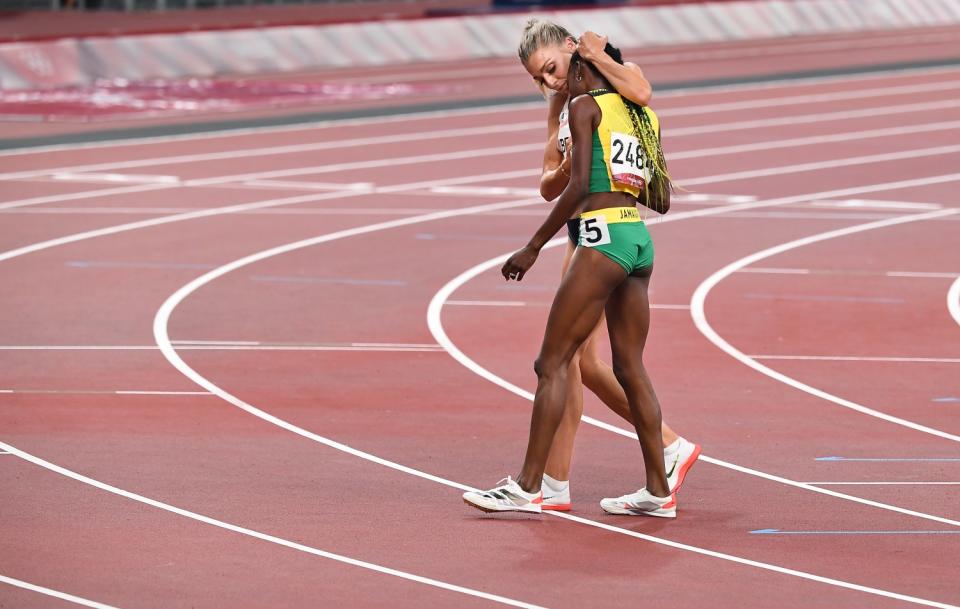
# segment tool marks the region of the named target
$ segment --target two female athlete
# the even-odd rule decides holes
[[[587,211],[567,223],[572,242],[564,262],[564,279],[556,297],[537,364],[538,385],[527,455],[520,477],[484,493],[465,493],[466,503],[488,511],[537,511],[544,509],[571,509],[568,478],[574,436],[583,409],[580,379],[617,413],[636,426],[643,448],[648,477],[646,490],[601,502],[607,512],[675,516],[675,503],[671,498],[699,454],[700,448],[678,436],[661,421],[656,398],[642,364],[642,352],[650,316],[646,290],[652,268],[653,248],[636,208],[637,199],[662,214],[668,210],[670,185],[658,139],[659,131],[656,116],[641,105],[649,100],[650,88],[638,67],[622,63],[618,51],[589,31],[577,43],[564,28],[547,22],[531,21],[525,30],[519,57],[538,84],[556,92],[550,99],[549,135],[540,192],[549,199],[564,191],[553,211],[533,240],[504,266],[504,277],[519,280],[536,258],[537,252],[571,214]],[[614,358],[613,371],[598,359],[594,342],[606,307]],[[571,155],[570,135],[582,152]],[[622,247],[610,240],[612,235],[627,240]],[[565,102],[578,97],[568,110]],[[572,128],[579,123],[580,138]]]

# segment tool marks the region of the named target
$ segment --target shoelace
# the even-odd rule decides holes
[[[498,482],[496,487],[482,493],[484,495],[499,501],[510,501],[505,497],[499,491],[503,490],[513,482],[511,477],[509,475]]]
[[[509,475],[498,482],[498,486],[484,493],[483,494],[501,503],[513,505],[520,505],[513,497],[520,499],[524,499],[523,497],[519,496],[515,493],[510,492],[507,487],[515,483]]]

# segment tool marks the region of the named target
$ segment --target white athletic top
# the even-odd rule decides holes
[[[561,154],[565,156],[570,143],[571,133],[569,123],[569,98],[559,116],[559,125],[557,145]]]

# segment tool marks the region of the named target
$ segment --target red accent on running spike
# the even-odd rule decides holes
[[[695,445],[695,448],[690,457],[681,465],[678,473],[677,484],[674,489],[674,493],[678,492],[684,481],[687,473],[697,460],[702,451],[701,445]]]

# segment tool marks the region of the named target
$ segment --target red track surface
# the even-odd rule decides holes
[[[78,480],[15,455],[0,456],[0,575],[118,607],[474,607],[496,602],[307,552],[308,548],[535,605],[576,608],[649,602],[677,607],[894,607],[929,602],[960,606],[957,485],[794,485],[798,482],[960,482],[959,402],[960,329],[944,297],[959,272],[960,213],[913,218],[916,214],[957,209],[960,69],[944,69],[658,96],[673,174],[704,200],[681,196],[668,221],[650,223],[659,249],[653,297],[655,308],[648,361],[668,421],[706,454],[685,485],[675,523],[603,515],[597,500],[638,486],[641,456],[635,441],[587,424],[580,431],[572,486],[578,522],[551,517],[488,517],[462,506],[457,488],[389,465],[398,464],[463,485],[485,487],[518,467],[527,433],[529,402],[478,376],[442,351],[427,325],[427,305],[452,278],[523,243],[546,210],[526,194],[536,183],[543,108],[529,106],[168,141],[136,142],[3,156],[0,255],[4,315],[1,324],[0,395],[0,442],[89,478]],[[455,346],[504,381],[533,390],[532,362],[558,275],[560,249],[547,250],[522,285],[505,285],[493,269],[468,280],[442,309],[441,323]],[[749,369],[706,340],[685,309],[704,280],[732,261],[796,239],[889,218],[912,221],[798,246],[722,278],[706,296],[706,320],[722,338],[747,355],[788,357],[758,361],[815,388],[930,429],[922,431],[852,410]],[[405,218],[409,222],[276,253],[169,297],[194,278],[251,254],[313,237]],[[225,345],[199,350],[175,343],[178,355],[206,384],[201,388],[172,366],[154,342],[175,341],[258,341],[281,350]],[[0,583],[0,607],[72,606],[47,595]],[[79,182],[80,172],[177,176],[177,184]],[[95,229],[165,217],[164,221],[16,253],[15,249]],[[417,220],[418,215],[514,201],[516,208]],[[259,208],[174,220],[186,212],[260,202]],[[92,485],[93,480],[187,511],[180,514]],[[240,400],[286,422],[286,429],[236,407]],[[114,391],[185,392],[213,390],[219,395],[117,395]],[[587,415],[620,426],[590,395]],[[941,461],[816,461],[824,456]],[[404,351],[350,346],[358,343],[421,345]],[[524,306],[465,306],[464,301],[513,301]],[[350,191],[346,184],[373,182],[385,192]],[[247,529],[239,533],[196,518],[198,514]],[[498,134],[496,126],[524,122],[530,126]],[[792,356],[853,357],[846,361],[796,359]],[[177,155],[226,154],[176,163]],[[478,189],[497,186],[520,189],[504,195]],[[807,534],[750,534],[765,528]],[[757,197],[738,209],[732,195]],[[62,349],[14,350],[12,346],[58,346]],[[634,534],[687,545],[674,548]],[[363,459],[347,447],[391,462]],[[295,154],[269,149],[298,144]]]

